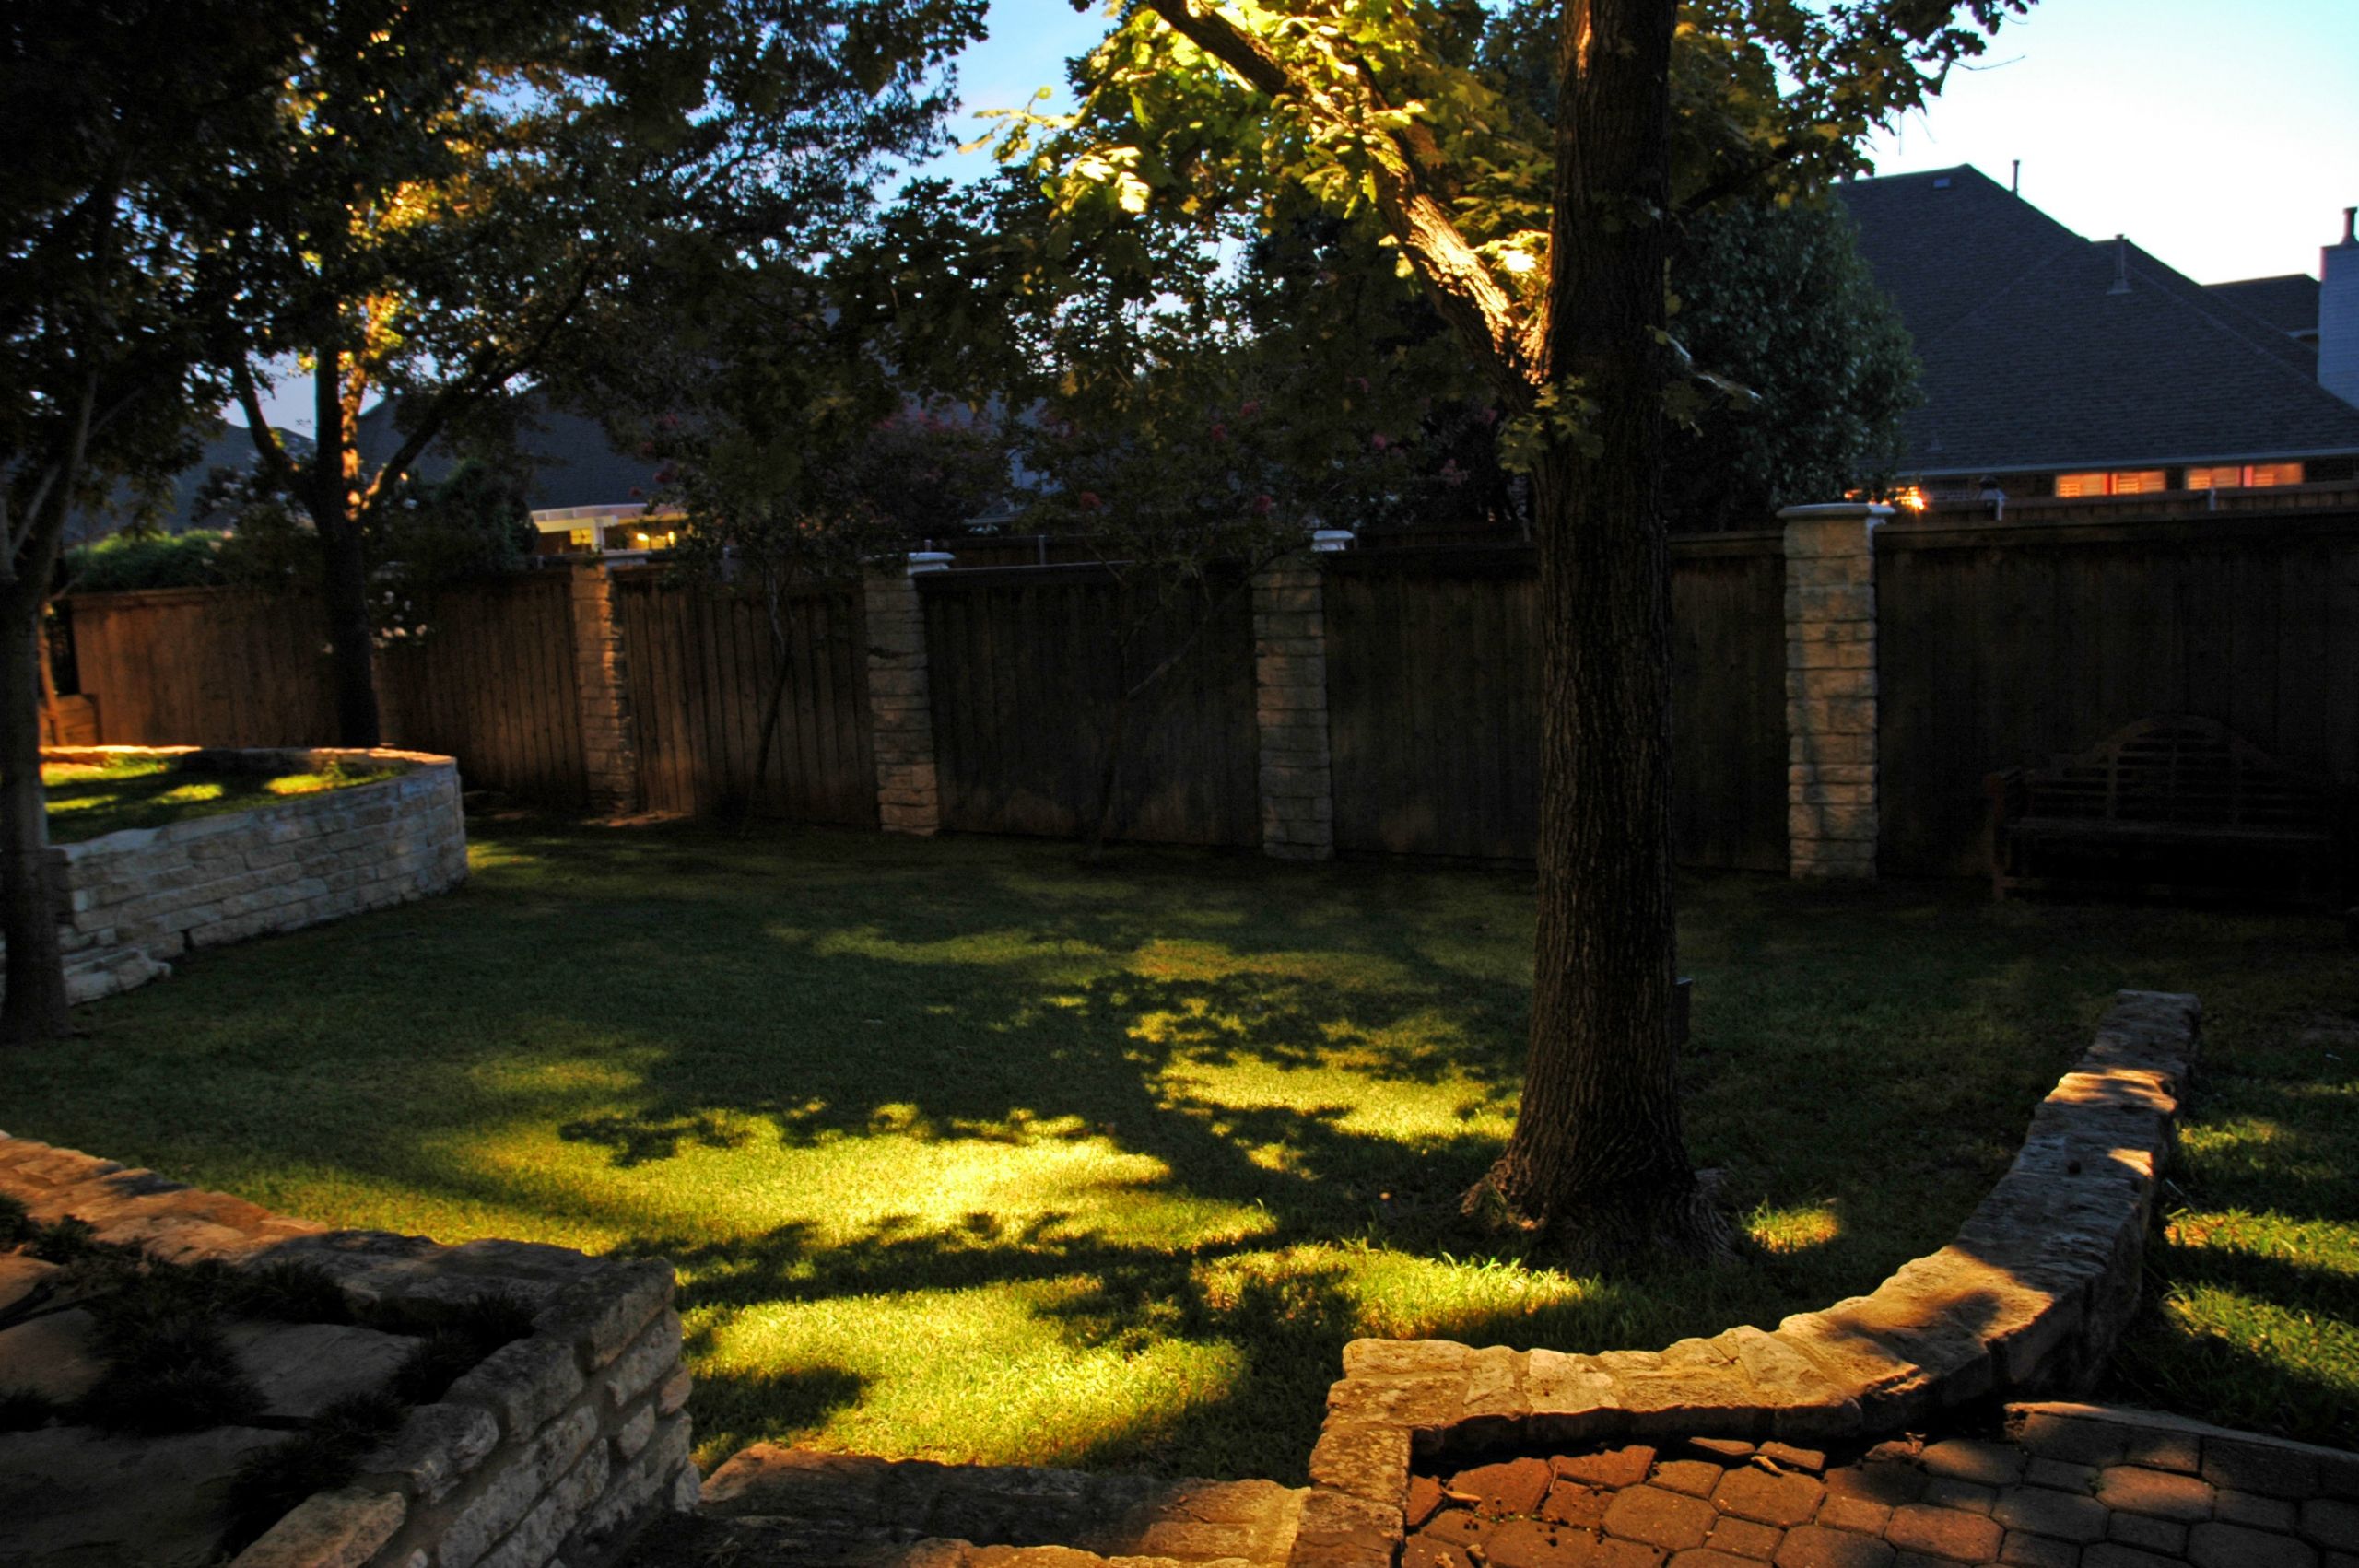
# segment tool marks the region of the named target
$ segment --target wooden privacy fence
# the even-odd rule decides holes
[[[81,692],[100,699],[97,720],[100,741],[109,743],[200,743],[243,747],[331,744],[335,740],[334,705],[328,676],[323,614],[315,600],[298,595],[201,588],[77,596],[69,602],[76,676]]]
[[[2036,521],[1957,525],[1898,524],[1877,531],[1882,871],[1896,875],[1978,875],[1989,866],[1985,774],[2085,749],[2142,717],[2181,713],[2217,720],[2289,766],[2349,784],[2359,778],[2359,516],[2292,511],[2276,517],[2229,516],[2133,522]]]
[[[387,652],[380,670],[393,741],[458,755],[468,783],[548,803],[706,814],[741,809],[815,823],[1070,836],[1086,827],[1119,694],[1175,650],[1180,660],[1133,715],[1111,834],[1136,840],[1262,848],[1273,854],[1381,853],[1528,860],[1537,834],[1538,603],[1528,546],[1462,546],[1310,556],[1213,596],[1208,619],[1138,602],[1101,566],[995,567],[793,591],[780,604],[785,680],[759,595],[586,562],[449,591],[428,608],[429,636]],[[2175,712],[2215,720],[2296,769],[2359,780],[2359,511],[2316,509],[2138,521],[1895,522],[1872,529],[1865,507],[1795,509],[1780,530],[1673,543],[1673,844],[1684,863],[1825,875],[1978,874],[1988,862],[1983,776],[2082,748],[2137,719]],[[334,740],[315,603],[218,589],[82,597],[70,604],[83,691],[108,742],[305,744]],[[757,781],[752,766],[773,691],[780,713],[770,762]]]
[[[1539,789],[1539,628],[1535,552],[1528,546],[1397,550],[1336,557],[1326,586],[1330,733],[1333,755],[1336,848],[1523,860],[1535,853]],[[1683,863],[1777,871],[1786,867],[1786,746],[1781,555],[1776,532],[1677,541],[1673,548],[1673,845]]]
[[[1110,836],[1156,842],[1242,846],[1260,843],[1261,826],[1250,600],[1242,580],[1215,581],[1170,604],[1124,584],[1101,567],[1080,566],[930,573],[920,579],[944,827],[959,830],[1074,837],[1088,828],[1099,791],[1101,770],[1119,712],[1124,733]],[[1146,674],[1175,656],[1178,661],[1124,710],[1121,697]]]
[[[877,811],[860,596],[846,588],[802,588],[782,596],[777,630],[783,632],[787,677],[783,684],[768,601],[758,593],[675,579],[658,568],[616,573],[613,614],[627,654],[628,710],[634,728],[642,802],[651,811],[701,815],[740,811],[820,823],[874,826]],[[760,779],[753,778],[763,726],[774,694],[779,716]]]
[[[379,684],[388,734],[404,747],[460,757],[465,783],[556,805],[579,806],[588,803],[568,579],[560,573],[535,572],[442,591],[424,609],[423,636],[390,640],[380,659]]]

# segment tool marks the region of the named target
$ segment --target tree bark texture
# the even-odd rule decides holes
[[[1684,1147],[1672,1026],[1675,962],[1670,829],[1670,660],[1668,552],[1660,493],[1669,187],[1668,60],[1676,9],[1673,0],[1577,0],[1566,6],[1545,379],[1590,404],[1584,435],[1553,442],[1532,474],[1542,611],[1542,787],[1534,991],[1526,1080],[1508,1148],[1466,1200],[1468,1212],[1546,1236],[1553,1249],[1586,1266],[1610,1266],[1657,1252],[1713,1256],[1727,1246],[1726,1226],[1700,1192]]]
[[[374,634],[367,599],[369,581],[359,510],[358,433],[348,415],[357,416],[357,406],[347,407],[342,355],[332,349],[320,350],[315,376],[316,446],[308,480],[306,498],[323,549],[323,595],[340,745],[371,748],[381,743],[380,709],[374,682]]]
[[[21,579],[0,589],[0,938],[6,943],[5,996],[0,996],[0,1042],[16,1044],[62,1036],[70,1027],[41,770],[39,719],[41,698],[41,616],[43,603],[42,582]]]

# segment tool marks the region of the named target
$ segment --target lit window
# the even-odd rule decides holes
[[[2166,474],[2160,470],[2060,474],[2056,479],[2055,496],[2063,498],[2156,493],[2166,489]]]
[[[2187,486],[2191,490],[2233,487],[2263,487],[2285,485],[2297,485],[2304,482],[2304,465],[2299,462],[2272,463],[2192,468],[2188,471]]]
[[[586,528],[576,528],[569,531],[569,544],[572,548],[580,550],[589,550],[595,548],[595,538],[593,530]]]

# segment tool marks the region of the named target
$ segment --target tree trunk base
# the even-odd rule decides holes
[[[1713,1199],[1717,1184],[1684,1172],[1682,1178],[1644,1180],[1585,1194],[1579,1202],[1538,1211],[1515,1200],[1516,1189],[1529,1185],[1504,1158],[1462,1196],[1461,1213],[1493,1234],[1515,1234],[1529,1239],[1549,1260],[1577,1274],[1616,1274],[1652,1265],[1722,1264],[1737,1258],[1734,1230]]]

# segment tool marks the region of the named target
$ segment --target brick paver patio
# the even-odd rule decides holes
[[[2028,1568],[2359,1568],[2359,1456],[2310,1449],[2137,1412],[2086,1407],[2014,1406],[2002,1431],[1987,1435],[1888,1441],[1851,1454],[1708,1438],[1506,1458],[1414,1478],[1402,1568],[1943,1568],[1996,1562]]]
[[[1420,1468],[1412,1481],[1401,1568],[1949,1568],[1992,1563],[2026,1568],[2359,1568],[2359,1455],[2306,1447],[2142,1411],[2079,1405],[2016,1405],[1987,1433],[1911,1436],[1847,1452],[1703,1437]],[[890,1461],[757,1445],[709,1479],[701,1515],[659,1527],[640,1548],[633,1568],[698,1568],[725,1560],[755,1568],[1285,1568],[1303,1493],[1262,1481],[1158,1481],[1137,1476]]]

